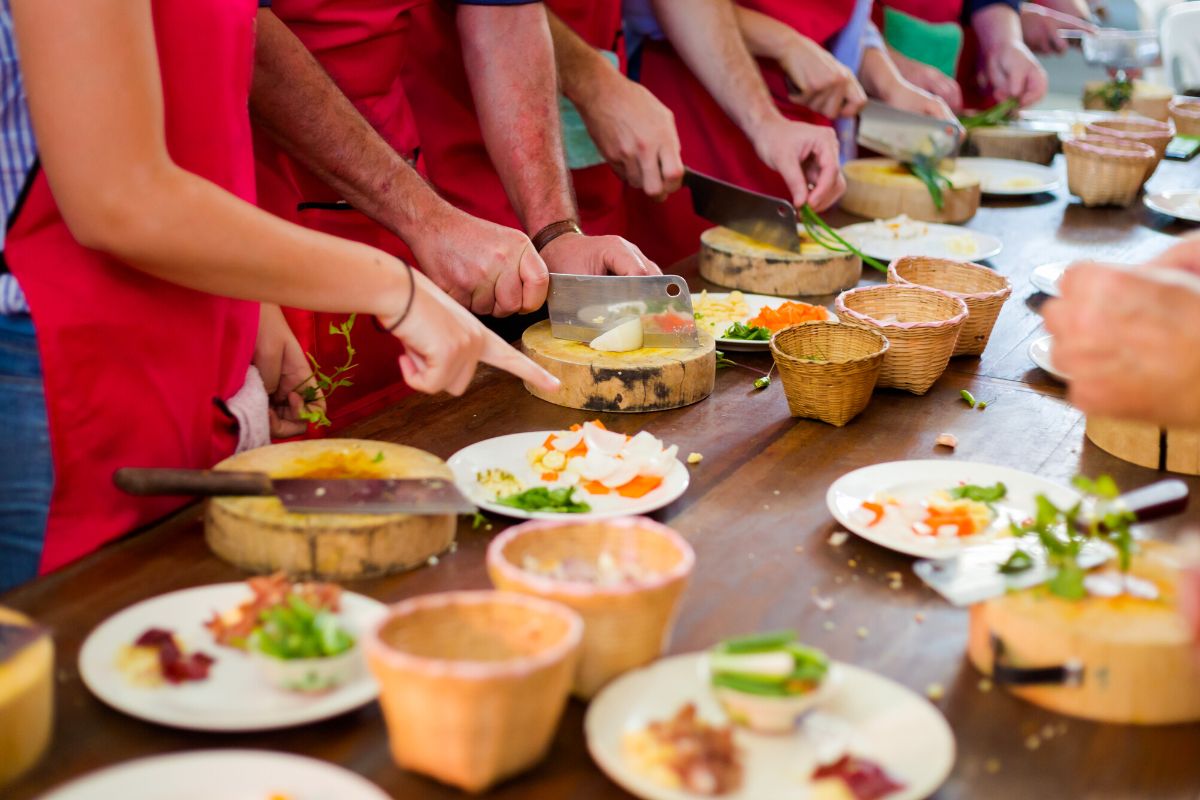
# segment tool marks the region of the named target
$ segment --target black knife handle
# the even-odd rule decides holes
[[[113,479],[116,486],[128,494],[142,496],[174,495],[189,496],[259,496],[275,494],[270,477],[264,473],[163,468],[120,468],[114,474]]]
[[[1151,521],[1179,514],[1186,510],[1189,498],[1189,490],[1187,484],[1177,478],[1157,482],[1124,494],[1118,500],[1137,517],[1139,523]]]

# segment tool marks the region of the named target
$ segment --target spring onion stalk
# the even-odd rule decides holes
[[[835,252],[851,253],[861,258],[863,262],[881,272],[887,273],[887,267],[879,261],[868,256],[843,238],[820,217],[809,205],[805,204],[801,210],[801,221],[807,234],[812,240],[826,249]]]

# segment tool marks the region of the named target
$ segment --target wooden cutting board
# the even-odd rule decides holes
[[[387,574],[419,566],[451,545],[457,528],[455,515],[291,514],[275,497],[219,497],[208,501],[206,517],[206,541],[217,555],[243,569],[260,573],[283,571],[291,576],[348,579]],[[352,478],[403,478],[436,477],[454,480],[446,463],[432,454],[406,446],[369,440],[327,439],[278,444],[239,454],[217,464],[217,469],[259,471],[275,477]]]
[[[702,277],[717,285],[754,293],[781,296],[808,296],[834,294],[856,285],[862,275],[862,261],[857,255],[830,251],[812,242],[802,242],[800,253],[777,248],[753,240],[727,228],[717,227],[705,231],[701,236],[699,271]]]
[[[980,205],[982,195],[981,182],[977,176],[954,169],[952,161],[942,162],[943,172],[954,186],[943,190],[944,206],[940,211],[935,205],[927,187],[904,166],[895,160],[882,158],[867,158],[848,161],[844,167],[847,189],[839,204],[843,210],[870,219],[887,219],[903,214],[920,221],[955,224],[965,222],[974,216]]]
[[[714,386],[716,364],[715,339],[700,331],[701,346],[693,349],[644,348],[626,353],[597,352],[584,343],[557,339],[552,336],[550,322],[546,320],[531,326],[522,335],[522,346],[530,358],[559,378],[563,386],[557,394],[547,394],[526,382],[526,389],[536,397],[561,406],[592,411],[623,412],[645,412],[676,408],[697,402],[711,395]]]

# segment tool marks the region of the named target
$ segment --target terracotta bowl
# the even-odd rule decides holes
[[[492,541],[487,552],[487,566],[492,582],[498,589],[524,593],[559,602],[577,611],[584,620],[583,646],[573,688],[574,695],[587,700],[612,678],[657,659],[667,646],[680,598],[696,561],[693,549],[677,532],[648,518],[622,518],[590,521],[533,521],[509,529]],[[574,560],[581,564],[596,565],[605,554],[617,563],[634,565],[644,573],[633,579],[605,584],[544,574],[524,568],[528,558],[545,565]]]
[[[538,763],[547,752],[568,697],[582,639],[583,623],[578,614],[561,605],[522,594],[487,591],[429,594],[398,603],[364,641],[369,665],[381,688],[380,699],[388,729],[392,755],[397,765],[477,793]]]

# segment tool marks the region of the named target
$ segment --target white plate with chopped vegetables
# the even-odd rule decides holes
[[[202,750],[142,758],[100,770],[73,781],[44,796],[43,800],[159,800],[169,797],[174,800],[329,800],[389,800],[390,796],[364,778],[342,767],[319,760],[291,754],[261,750]]]
[[[677,458],[677,446],[667,446],[647,432],[629,435],[608,430],[594,420],[567,431],[544,431],[515,434],[488,439],[460,450],[447,461],[461,490],[474,503],[485,510],[505,516],[524,519],[599,518],[646,514],[670,504],[685,492],[691,479],[687,467]]]
[[[855,224],[839,229],[840,234],[870,257],[886,262],[905,256],[922,256],[964,261],[978,261],[997,256],[1002,250],[1002,241],[994,236],[953,225],[917,221],[903,215],[895,218]]]
[[[621,676],[605,687],[589,706],[585,720],[585,733],[591,758],[617,784],[643,800],[689,800],[703,795],[695,785],[688,791],[686,783],[736,782],[736,786],[720,796],[737,800],[779,800],[786,798],[851,797],[844,780],[849,771],[888,782],[887,800],[918,800],[932,795],[950,773],[956,757],[955,737],[943,715],[926,699],[892,680],[845,662],[830,663],[839,678],[834,692],[803,718],[793,732],[760,734],[741,726],[732,727],[732,759],[724,731],[732,722],[710,686],[709,653],[693,653],[666,658]],[[672,767],[672,749],[699,728],[687,778]],[[654,723],[670,723],[678,735],[673,740],[655,744]],[[697,724],[679,716],[690,704]]]
[[[826,494],[827,505],[834,518],[851,532],[882,547],[922,558],[940,559],[954,557],[968,547],[1010,534],[1010,523],[1022,524],[1036,513],[1036,496],[1043,493],[1058,506],[1068,507],[1079,499],[1079,492],[1017,469],[980,463],[948,460],[915,460],[877,464],[850,472],[833,483]]]
[[[782,327],[811,319],[823,319],[837,321],[837,316],[827,308],[784,298],[733,291],[728,293],[703,291],[692,296],[693,308],[696,316],[697,326],[713,335],[722,350],[741,351],[764,351],[769,349],[770,336]]]
[[[275,685],[256,651],[218,644],[216,630],[207,624],[220,617],[228,621],[232,612],[257,596],[248,583],[226,583],[190,588],[154,597],[131,606],[107,619],[90,634],[80,650],[78,665],[81,678],[90,691],[109,706],[143,720],[181,729],[221,732],[269,730],[297,726],[337,716],[370,703],[379,692],[367,670],[358,639],[387,613],[385,605],[360,594],[339,592],[336,625],[355,640],[344,656],[352,660],[342,683],[318,692],[291,691]],[[176,649],[180,671],[174,683],[161,669],[163,657],[138,646],[151,631],[167,633]]]

